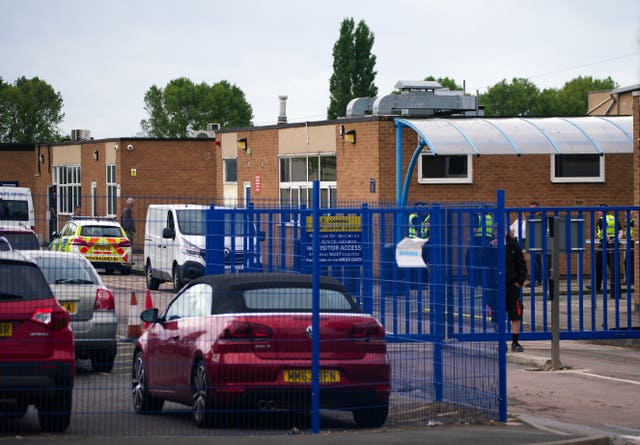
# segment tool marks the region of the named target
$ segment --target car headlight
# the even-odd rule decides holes
[[[202,254],[202,249],[192,243],[189,242],[185,240],[181,250],[182,253],[188,256],[200,257]]]

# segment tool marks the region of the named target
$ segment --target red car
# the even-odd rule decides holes
[[[245,273],[204,276],[193,281],[182,289],[162,313],[155,309],[146,310],[141,315],[142,320],[151,324],[135,344],[132,372],[132,402],[136,413],[151,413],[160,411],[165,400],[192,406],[192,415],[197,426],[208,426],[217,410],[291,410],[307,412],[311,409],[312,323],[312,275],[288,273]],[[355,422],[361,427],[380,427],[386,422],[391,388],[391,374],[383,326],[371,316],[363,312],[341,283],[323,276],[320,281],[319,301],[320,309],[320,408],[352,411]]]
[[[36,405],[41,429],[47,432],[61,432],[66,430],[70,421],[75,370],[74,340],[70,325],[70,315],[57,302],[42,272],[34,262],[15,251],[2,251],[0,255],[0,417],[23,417],[31,403]]]

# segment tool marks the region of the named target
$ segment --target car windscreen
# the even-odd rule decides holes
[[[2,261],[0,264],[0,302],[46,299],[52,298],[52,292],[40,269],[34,264],[11,262],[6,262]]]
[[[304,287],[271,287],[267,288],[247,289],[243,291],[243,297],[247,310],[254,312],[311,312],[313,303],[313,289]],[[323,312],[360,312],[350,297],[339,291],[331,289],[320,289],[319,294],[319,309]]]
[[[90,237],[103,237],[118,238],[123,237],[122,231],[119,227],[115,226],[82,226],[80,230],[80,235]]]
[[[183,209],[177,211],[179,228],[181,233],[185,235],[197,235],[202,236],[206,235],[207,217],[208,209]],[[241,212],[225,212],[225,235],[241,236],[245,233],[244,229],[243,216]]]
[[[36,261],[50,284],[69,284],[73,285],[90,284],[98,284],[98,279],[95,273],[85,262],[73,258],[51,257],[38,257],[33,259]]]
[[[39,250],[40,248],[37,238],[35,234],[31,232],[3,232],[2,234],[9,242],[13,250]]]
[[[26,200],[16,200],[0,199],[0,220],[11,221],[27,221],[29,218],[28,204]]]

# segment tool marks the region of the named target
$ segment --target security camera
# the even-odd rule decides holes
[[[134,147],[132,146],[134,145],[129,144],[128,146],[127,144],[127,149],[128,151],[132,151]]]

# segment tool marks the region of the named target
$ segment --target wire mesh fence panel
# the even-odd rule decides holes
[[[74,435],[129,436],[178,436],[280,434],[318,428],[323,430],[481,422],[502,419],[506,410],[505,341],[509,338],[499,258],[501,235],[510,222],[530,221],[527,238],[515,227],[525,251],[531,283],[522,290],[524,313],[522,339],[549,339],[549,217],[563,217],[563,234],[578,248],[560,256],[562,332],[567,338],[637,335],[639,322],[631,307],[635,250],[631,223],[638,208],[615,208],[598,224],[600,208],[513,208],[482,204],[431,204],[402,208],[358,204],[326,209],[313,207],[289,208],[266,202],[231,207],[209,198],[133,196],[134,236],[101,233],[120,221],[121,209],[115,204],[110,215],[72,216],[70,202],[46,212],[49,196],[34,196],[36,232],[3,229],[9,244],[20,245],[18,237],[33,236],[43,250],[0,252],[0,289],[0,434],[7,436],[63,430]],[[64,336],[73,336],[73,360],[61,353],[27,356],[39,348],[65,348]],[[68,381],[50,375],[62,363],[74,368],[72,391]],[[39,298],[25,299],[26,285],[46,282]],[[613,226],[619,231],[604,255],[600,238]],[[15,268],[42,272],[37,279]],[[601,293],[594,287],[610,283]],[[94,198],[80,197],[82,205]],[[410,256],[412,267],[402,265]]]

